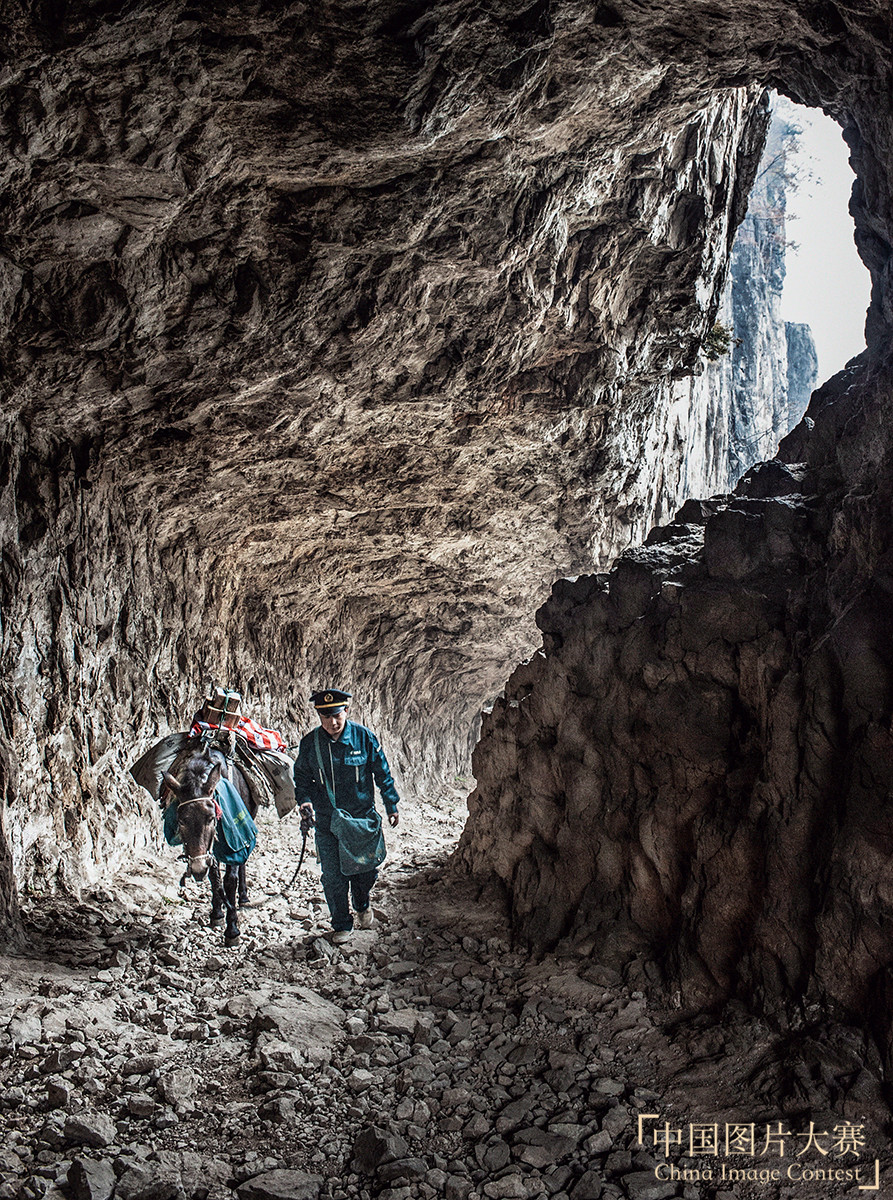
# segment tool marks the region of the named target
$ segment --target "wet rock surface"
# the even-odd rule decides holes
[[[531,959],[511,948],[500,898],[450,874],[446,854],[459,825],[442,796],[436,810],[422,803],[414,814],[428,841],[404,829],[375,892],[376,925],[337,948],[329,943],[313,860],[288,898],[281,891],[291,874],[298,840],[295,829],[265,819],[253,874],[253,906],[243,912],[243,942],[225,952],[218,931],[207,928],[207,898],[176,893],[174,864],[160,860],[137,877],[115,879],[80,904],[60,900],[33,901],[26,915],[32,942],[28,956],[3,958],[5,985],[0,1007],[0,1111],[2,1200],[232,1200],[368,1200],[517,1200],[553,1196],[563,1200],[709,1200],[722,1195],[721,1170],[860,1167],[870,1183],[876,1157],[881,1172],[893,1171],[883,1132],[889,1117],[878,1083],[879,1060],[856,1029],[819,1023],[786,1027],[759,1021],[738,1004],[713,1019],[661,1006],[610,967],[572,954]],[[709,1141],[712,1127],[754,1126],[762,1138],[781,1121],[787,1152],[728,1153]],[[751,1183],[742,1175],[729,1192],[738,1200],[791,1195],[784,1185]],[[792,1193],[810,1200],[829,1196],[828,1184],[804,1178]],[[858,1130],[856,1148],[842,1155],[834,1140],[844,1128]],[[690,1147],[690,1124],[704,1125],[704,1143]],[[806,1148],[811,1121],[826,1154]],[[682,1139],[660,1142],[664,1124]]]

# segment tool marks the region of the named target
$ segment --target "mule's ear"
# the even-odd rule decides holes
[[[216,764],[208,776],[205,783],[207,795],[213,796],[222,774],[222,765]]]
[[[171,790],[175,794],[179,794],[182,788],[181,783],[170,774],[166,772],[163,775],[163,780],[167,788]]]

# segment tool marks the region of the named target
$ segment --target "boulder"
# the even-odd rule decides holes
[[[101,1112],[83,1112],[70,1115],[64,1122],[63,1131],[66,1141],[71,1144],[90,1146],[100,1148],[112,1145],[116,1141],[117,1133],[115,1125],[107,1115]]]
[[[235,1191],[240,1200],[318,1200],[323,1182],[322,1176],[299,1171],[281,1169],[259,1174],[240,1184]]]
[[[117,1180],[111,1161],[102,1159],[78,1158],[73,1160],[67,1172],[67,1182],[74,1200],[109,1200],[112,1196]]]
[[[372,1174],[380,1165],[407,1157],[408,1145],[400,1135],[378,1127],[368,1127],[360,1133],[352,1148],[353,1170],[363,1174]]]

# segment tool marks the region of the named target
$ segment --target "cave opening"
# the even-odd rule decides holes
[[[788,168],[792,183],[786,201],[788,249],[780,315],[787,322],[805,323],[812,331],[818,365],[818,383],[824,383],[865,349],[865,317],[870,299],[871,278],[856,248],[853,221],[848,208],[855,180],[843,132],[838,124],[819,109],[808,108],[780,98],[778,115],[792,126],[791,161]]]
[[[345,1193],[333,1182],[352,1158],[408,1196],[521,1194],[508,1180],[547,1170],[553,1195],[653,1191],[635,1136],[635,1115],[671,1099],[679,1052],[710,1089],[698,1104],[731,1115],[734,1089],[774,1119],[885,1113],[881,1079],[892,1063],[889,870],[891,449],[889,17],[885,5],[697,0],[682,6],[536,4],[519,17],[507,4],[300,6],[135,3],[117,21],[99,4],[69,3],[49,40],[50,7],[22,3],[7,31],[15,68],[2,76],[8,213],[0,264],[4,398],[0,520],[3,525],[0,934],[16,936],[21,894],[48,965],[16,964],[16,992],[0,997],[17,1085],[3,1094],[17,1149],[2,1160],[38,1196],[72,1146],[128,1148],[84,1188],[144,1195],[143,1129],[203,1161],[165,1158],[171,1193],[223,1200],[259,1169],[326,1169],[325,1195],[363,1196],[358,1173]],[[209,679],[250,693],[251,716],[290,735],[311,725],[310,690],[339,683],[416,787],[461,780],[479,705],[521,660],[481,731],[469,819],[449,870],[424,842],[444,813],[424,812],[413,854],[396,864],[380,928],[339,958],[315,878],[284,895],[296,844],[275,824],[250,941],[229,957],[207,926],[203,903],[137,870],[159,833],[155,810],[126,774],[137,750],[187,721]],[[734,374],[721,295],[733,233],[758,166],[769,84],[837,116],[859,169],[852,214],[875,286],[862,361],[822,387],[773,460],[773,433],[739,431],[741,483],[709,372]],[[214,1095],[211,1050],[227,1052],[237,1109]],[[393,1113],[393,1142],[357,1133],[382,1111]],[[307,1013],[324,1032],[308,1055],[295,1052]],[[125,868],[124,915],[104,885]]]
[[[856,248],[849,202],[855,178],[840,125],[824,113],[771,90],[766,97],[771,117],[744,216],[736,231],[715,325],[709,330],[700,351],[699,375],[680,389],[691,410],[706,412],[705,469],[691,477],[719,492],[731,492],[750,469],[775,457],[780,443],[804,416],[812,393],[865,348],[865,316],[870,298],[870,276]],[[615,528],[602,534],[598,549],[580,574],[605,571],[649,529],[631,523],[622,508],[615,515]],[[670,499],[655,508],[653,524],[665,523],[680,504],[705,498],[707,493],[677,488]],[[461,743],[471,753],[479,737],[480,714]],[[685,457],[698,458],[694,437],[685,448]],[[483,716],[492,713],[494,697],[483,702]],[[564,577],[573,584],[578,575]],[[823,284],[834,279],[832,290]]]
[[[753,464],[773,458],[780,443],[804,416],[812,392],[865,349],[864,325],[870,297],[870,276],[856,249],[853,220],[847,209],[855,180],[840,126],[819,110],[796,104],[777,93],[771,93],[771,121],[743,220],[735,235],[727,280],[716,322],[705,343],[706,375],[692,390],[713,393],[709,421],[725,423],[728,439],[720,438],[720,453],[728,457],[725,472],[720,464],[713,475],[718,490],[731,490]]]

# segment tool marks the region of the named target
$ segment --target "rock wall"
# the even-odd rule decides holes
[[[3,917],[14,910],[14,881],[73,886],[131,855],[152,828],[149,807],[127,786],[123,763],[168,725],[181,725],[211,675],[242,689],[258,717],[292,728],[307,725],[306,688],[335,676],[360,694],[359,714],[383,732],[398,767],[412,781],[461,764],[479,706],[535,642],[529,614],[557,577],[585,572],[637,538],[696,481],[682,458],[704,439],[693,406],[666,400],[669,379],[689,373],[719,308],[729,248],[753,178],[765,127],[762,87],[775,82],[806,103],[824,103],[847,125],[862,183],[854,203],[863,253],[879,280],[871,322],[872,345],[886,344],[887,23],[880,5],[851,13],[799,0],[762,4],[583,5],[577,0],[471,9],[450,3],[289,6],[133,3],[116,10],[75,0],[61,9],[26,3],[5,6],[1,81],[4,214],[0,286],[8,468],[4,477],[2,694],[6,846],[1,853]]]
[[[74,3],[52,18],[39,8],[8,6],[3,100],[5,221],[0,280],[10,457],[3,526],[7,624],[2,652],[9,775],[5,813],[15,877],[26,886],[75,885],[117,865],[155,833],[151,811],[126,778],[125,763],[168,726],[182,727],[211,678],[241,688],[257,717],[283,726],[289,741],[308,726],[308,689],[335,679],[358,693],[358,715],[383,733],[397,769],[411,784],[465,768],[476,714],[536,639],[530,613],[558,576],[587,569],[646,529],[657,506],[682,498],[671,450],[679,428],[696,440],[686,413],[660,404],[665,371],[692,361],[719,302],[728,246],[755,169],[765,123],[759,83],[677,82],[673,63],[644,66],[609,21],[592,26],[575,7],[464,13],[445,3],[416,11],[385,4],[262,12],[253,7],[138,3],[114,14]]]
[[[457,861],[467,870],[496,875],[505,885],[518,937],[539,948],[571,936],[584,951],[626,970],[631,981],[661,983],[684,1005],[707,1007],[733,996],[769,1010],[794,1002],[842,1013],[871,1027],[893,1065],[889,999],[893,958],[886,933],[891,921],[889,778],[893,757],[893,664],[889,641],[892,529],[887,518],[893,485],[889,154],[893,123],[873,84],[848,92],[846,117],[824,90],[825,104],[841,118],[859,176],[852,201],[857,243],[875,278],[866,354],[813,395],[806,417],[782,443],[777,459],[750,470],[732,495],[686,502],[673,521],[652,531],[644,546],[623,555],[610,573],[557,584],[538,617],[544,648],[517,670],[484,726],[473,764],[477,783]],[[889,52],[872,59],[876,80],[890,81]]]
[[[466,867],[496,873],[508,887],[517,933],[540,948],[571,935],[599,960],[631,971],[630,980],[662,982],[687,1005],[707,1007],[733,995],[769,1008],[792,997],[808,998],[872,1021],[888,1050],[893,1040],[887,1001],[892,959],[885,930],[891,917],[889,775],[892,760],[893,660],[888,639],[890,531],[879,517],[891,493],[891,473],[849,457],[867,431],[879,438],[890,413],[889,375],[856,387],[849,371],[819,390],[812,404],[814,430],[801,426],[783,445],[783,459],[754,467],[729,498],[687,502],[672,524],[654,529],[643,547],[623,555],[612,573],[561,583],[538,615],[544,649],[516,671],[485,726],[473,763],[478,781],[459,855]]]

